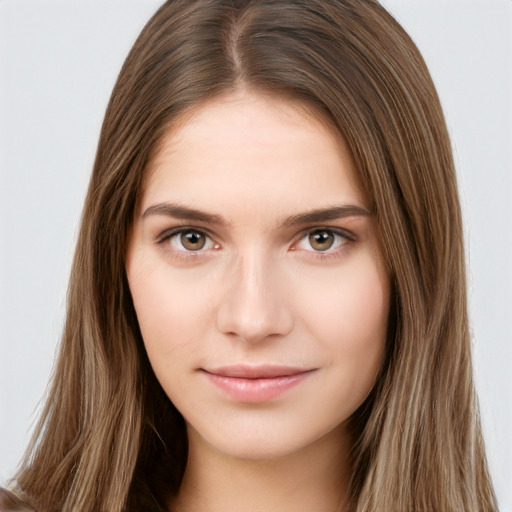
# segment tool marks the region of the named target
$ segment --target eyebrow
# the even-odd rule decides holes
[[[330,207],[313,210],[305,213],[294,215],[288,218],[283,222],[283,226],[287,227],[305,224],[336,220],[348,217],[361,216],[371,216],[372,212],[364,207],[353,205],[343,205],[339,206],[330,206]]]
[[[293,215],[285,219],[281,226],[285,227],[289,227],[306,224],[322,222],[349,217],[360,216],[371,216],[372,212],[363,207],[354,205],[342,205],[340,206],[331,206]],[[147,208],[140,217],[144,218],[150,215],[163,215],[173,217],[177,219],[197,221],[224,226],[229,223],[222,216],[210,213],[184,206],[166,202],[153,205]]]
[[[205,223],[221,225],[227,225],[227,222],[219,215],[209,213],[196,209],[170,203],[161,203],[148,207],[140,217],[143,218],[155,214],[169,216],[179,219],[200,221]]]

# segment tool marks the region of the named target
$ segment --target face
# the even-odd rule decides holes
[[[280,457],[304,449],[330,433],[343,430],[346,421],[370,392],[383,356],[388,311],[389,283],[379,259],[373,220],[355,180],[355,170],[344,144],[323,122],[293,103],[245,93],[234,93],[203,104],[169,135],[148,171],[140,210],[135,219],[126,260],[127,276],[147,353],[160,384],[186,420],[190,443],[203,443],[230,456],[256,459]]]

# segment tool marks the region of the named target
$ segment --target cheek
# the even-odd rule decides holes
[[[384,271],[380,270],[372,254],[363,254],[351,264],[334,273],[312,274],[311,279],[304,282],[301,290],[295,290],[299,298],[300,307],[307,315],[313,325],[332,334],[324,339],[331,338],[333,333],[338,332],[348,339],[357,340],[364,337],[365,333],[370,334],[385,330],[387,320],[389,304],[389,280]]]
[[[330,281],[323,283],[323,293],[313,301],[309,301],[304,310],[308,312],[308,325],[318,343],[331,357],[331,366],[337,368],[344,385],[359,390],[365,397],[372,385],[383,357],[387,330],[387,323],[389,308],[389,281],[384,272],[379,269],[372,254],[368,254]]]
[[[165,387],[163,380],[169,379],[167,370],[171,368],[179,369],[196,348],[199,340],[203,339],[206,326],[207,310],[209,301],[205,300],[205,296],[198,294],[191,283],[180,283],[180,275],[168,275],[173,273],[165,266],[147,263],[140,265],[136,272],[130,272],[128,267],[128,280],[139,325],[149,359],[158,378]]]

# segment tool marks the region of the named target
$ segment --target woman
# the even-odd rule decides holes
[[[376,1],[198,1],[165,3],[140,34],[120,74],[106,114],[84,212],[71,280],[66,324],[54,383],[35,438],[15,482],[17,493],[38,510],[291,510],[424,511],[497,510],[486,464],[472,382],[461,221],[450,144],[435,91],[420,54],[404,32]]]

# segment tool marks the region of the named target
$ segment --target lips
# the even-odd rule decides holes
[[[208,380],[224,394],[237,401],[253,403],[269,401],[275,399],[307,379],[314,370],[293,367],[268,365],[260,366],[234,365],[220,367],[213,369],[203,370]]]

